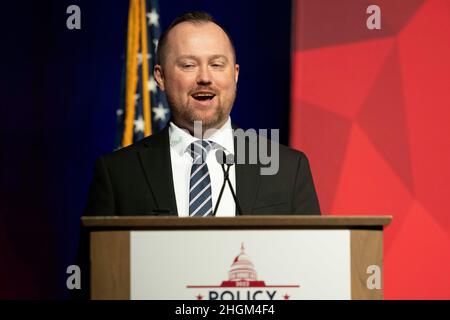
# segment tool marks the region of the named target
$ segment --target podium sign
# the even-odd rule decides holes
[[[85,217],[82,222],[90,231],[91,246],[91,296],[95,299],[241,300],[349,299],[381,299],[383,295],[382,280],[382,227],[390,222],[391,217],[271,216],[254,216],[250,217],[218,218],[136,217]]]
[[[131,265],[131,299],[211,299],[234,300],[305,299],[351,299],[350,276],[350,232],[346,230],[300,230],[205,231],[136,231],[131,233],[130,259]]]

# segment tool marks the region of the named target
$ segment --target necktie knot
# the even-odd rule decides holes
[[[189,151],[194,163],[204,163],[206,160],[207,155],[209,151],[213,148],[213,142],[206,140],[197,140],[193,142],[192,142],[189,147]]]

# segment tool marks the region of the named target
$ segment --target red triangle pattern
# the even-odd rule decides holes
[[[391,38],[358,43],[307,51],[299,51],[294,54],[293,67],[293,87],[292,94],[294,100],[302,100],[316,105],[350,119],[354,118],[377,76],[378,70],[382,65],[394,42]]]
[[[322,209],[327,214],[391,214],[395,218],[384,234],[384,290],[386,299],[450,299],[450,217],[446,200],[450,194],[450,61],[450,8],[447,0],[423,1],[379,1],[387,32],[384,37],[374,37],[371,30],[360,30],[350,38],[338,35],[363,18],[337,10],[338,20],[352,20],[341,27],[338,23],[332,32],[328,28],[330,23],[319,16],[314,19],[308,18],[307,6],[297,17],[293,57],[292,80],[291,146],[306,152],[310,160]],[[319,42],[311,42],[310,35],[318,30],[324,31]],[[297,0],[296,8],[308,0]],[[301,19],[306,19],[308,23],[302,24]]]
[[[432,218],[430,213],[416,200],[404,220],[390,251],[385,254],[384,277],[385,299],[450,299],[450,279],[448,271],[450,270],[450,239],[446,231]]]

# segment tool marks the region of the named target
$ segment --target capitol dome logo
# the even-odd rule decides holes
[[[240,253],[234,258],[228,273],[228,280],[222,281],[220,285],[187,285],[188,289],[206,290],[206,292],[201,292],[196,295],[197,300],[209,299],[212,300],[256,300],[267,299],[271,300],[280,299],[289,300],[292,296],[292,291],[290,296],[287,291],[300,288],[299,284],[271,285],[266,284],[265,281],[258,279],[256,268],[250,258],[245,252],[244,243],[241,243]],[[285,291],[280,295],[277,293],[281,290]]]

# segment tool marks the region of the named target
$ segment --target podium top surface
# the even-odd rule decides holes
[[[371,228],[381,229],[392,221],[392,216],[332,216],[328,215],[316,216],[309,216],[305,215],[297,216],[288,215],[284,216],[280,215],[272,216],[258,216],[219,217],[187,217],[183,218],[170,216],[90,216],[82,217],[82,226],[89,229],[166,229],[261,229],[276,229],[280,228],[289,229],[315,228],[338,229],[344,229]]]

